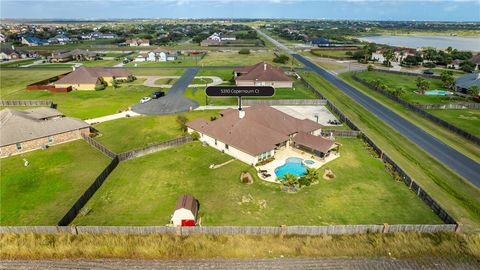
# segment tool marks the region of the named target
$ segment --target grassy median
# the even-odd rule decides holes
[[[459,176],[447,168],[420,148],[386,124],[342,92],[314,73],[310,72],[301,74],[334,104],[341,110],[366,134],[421,185],[433,198],[462,224],[466,230],[476,231],[480,231],[480,190],[474,187]]]

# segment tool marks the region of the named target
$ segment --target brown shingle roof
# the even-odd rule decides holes
[[[127,77],[133,75],[125,69],[114,68],[92,67],[87,68],[82,66],[82,67],[78,68],[62,78],[55,82],[54,84],[95,84],[100,77]]]
[[[320,128],[322,126],[310,120],[301,120],[290,116],[271,107],[263,105],[249,107],[245,109],[245,116],[240,118],[237,110],[230,109],[222,111],[223,117],[214,121],[198,120],[187,123],[187,126],[251,155],[255,156],[269,150],[273,149],[279,144],[288,140],[290,135],[299,132],[311,132]]]
[[[293,141],[294,143],[302,145],[319,151],[325,153],[332,148],[335,144],[335,142],[331,140],[323,138],[319,136],[316,136],[302,132],[300,132],[294,136]]]
[[[83,128],[89,127],[89,125],[80,119],[68,117],[61,117],[50,119],[49,118],[56,116],[60,116],[64,115],[54,109],[34,108],[36,109],[24,110],[5,109],[0,112],[0,146],[8,145],[12,144],[45,137]]]
[[[176,206],[175,210],[181,209],[183,208],[189,210],[193,213],[194,216],[197,216],[198,212],[198,202],[194,197],[190,195],[185,194],[180,196],[177,199]]]
[[[235,72],[240,73],[246,73],[235,78],[235,80],[243,81],[242,80],[253,81],[257,80],[258,81],[288,81],[288,82],[292,81],[284,72],[281,68],[275,67],[265,62],[260,62],[253,66],[244,68],[239,68],[235,69]]]

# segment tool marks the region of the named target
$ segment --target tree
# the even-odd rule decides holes
[[[279,54],[281,55],[276,55],[276,56],[273,60],[273,62],[277,63],[286,64],[289,60],[290,59],[288,55],[284,54]]]
[[[177,124],[178,123],[180,130],[181,130],[186,133],[187,129],[186,123],[188,122],[188,118],[186,116],[182,115],[178,115],[176,119]]]
[[[416,81],[416,85],[422,94],[428,89],[429,85],[427,80],[422,77],[417,77]]]
[[[375,52],[377,48],[376,44],[374,43],[368,43],[363,47],[364,59],[364,63],[368,63],[368,61],[371,57],[373,52]]]
[[[197,132],[192,132],[191,135],[190,135],[193,141],[198,141],[200,137],[200,134]]]
[[[310,184],[317,181],[319,178],[319,176],[318,171],[312,168],[307,168],[307,170],[304,176],[309,184]]]
[[[465,72],[470,73],[474,71],[475,69],[475,64],[470,61],[465,61],[460,64],[460,69]]]
[[[441,76],[440,74],[441,78],[444,88],[445,87],[448,89],[453,90],[455,86],[455,79],[453,76],[453,72],[449,70],[444,70],[446,71],[442,71]]]
[[[391,49],[386,50],[383,54],[383,58],[384,56],[385,60],[383,64],[388,67],[392,66],[391,65],[391,62],[395,57],[394,51]]]
[[[293,185],[297,184],[298,178],[292,174],[288,173],[284,175],[283,180],[284,184],[288,186],[295,186]]]
[[[480,91],[478,86],[474,85],[470,87],[467,91],[468,94],[472,96],[478,96]]]

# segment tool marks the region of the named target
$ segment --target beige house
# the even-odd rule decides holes
[[[24,110],[4,109],[0,111],[0,157],[5,157],[26,152],[44,148],[48,146],[75,140],[80,139],[82,134],[86,135],[90,133],[90,126],[82,120],[65,116],[57,110],[49,108],[34,108],[36,109]]]
[[[76,69],[70,73],[53,83],[56,88],[65,88],[72,87],[73,90],[95,90],[97,86],[101,84],[103,80],[108,85],[112,85],[114,80],[127,80],[132,78],[132,73],[122,68],[115,68],[93,67],[85,67],[76,68]]]
[[[242,111],[232,109],[228,109],[221,112],[222,117],[213,121],[209,121],[201,119],[187,123],[188,133],[198,132],[200,136],[199,140],[218,150],[230,155],[248,164],[254,165],[261,161],[274,156],[275,152],[289,147],[294,144],[300,145],[305,141],[299,140],[296,143],[294,138],[300,134],[305,137],[309,144],[304,146],[309,148],[313,147],[317,154],[325,156],[334,146],[336,142],[320,137],[322,125],[307,119],[301,120],[293,117],[269,106],[261,105],[247,107]],[[321,145],[323,148],[316,148]]]
[[[234,68],[234,78],[237,86],[271,86],[277,88],[293,88],[293,80],[288,76],[285,73],[281,68],[273,66],[265,62],[261,62],[249,67]]]

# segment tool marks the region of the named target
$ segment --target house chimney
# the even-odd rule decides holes
[[[241,118],[241,119],[245,117],[245,111],[243,110],[239,110],[239,118]]]
[[[11,46],[12,50],[15,50],[15,46],[13,45]]]
[[[267,65],[264,61],[264,71],[266,71],[267,67]]]

